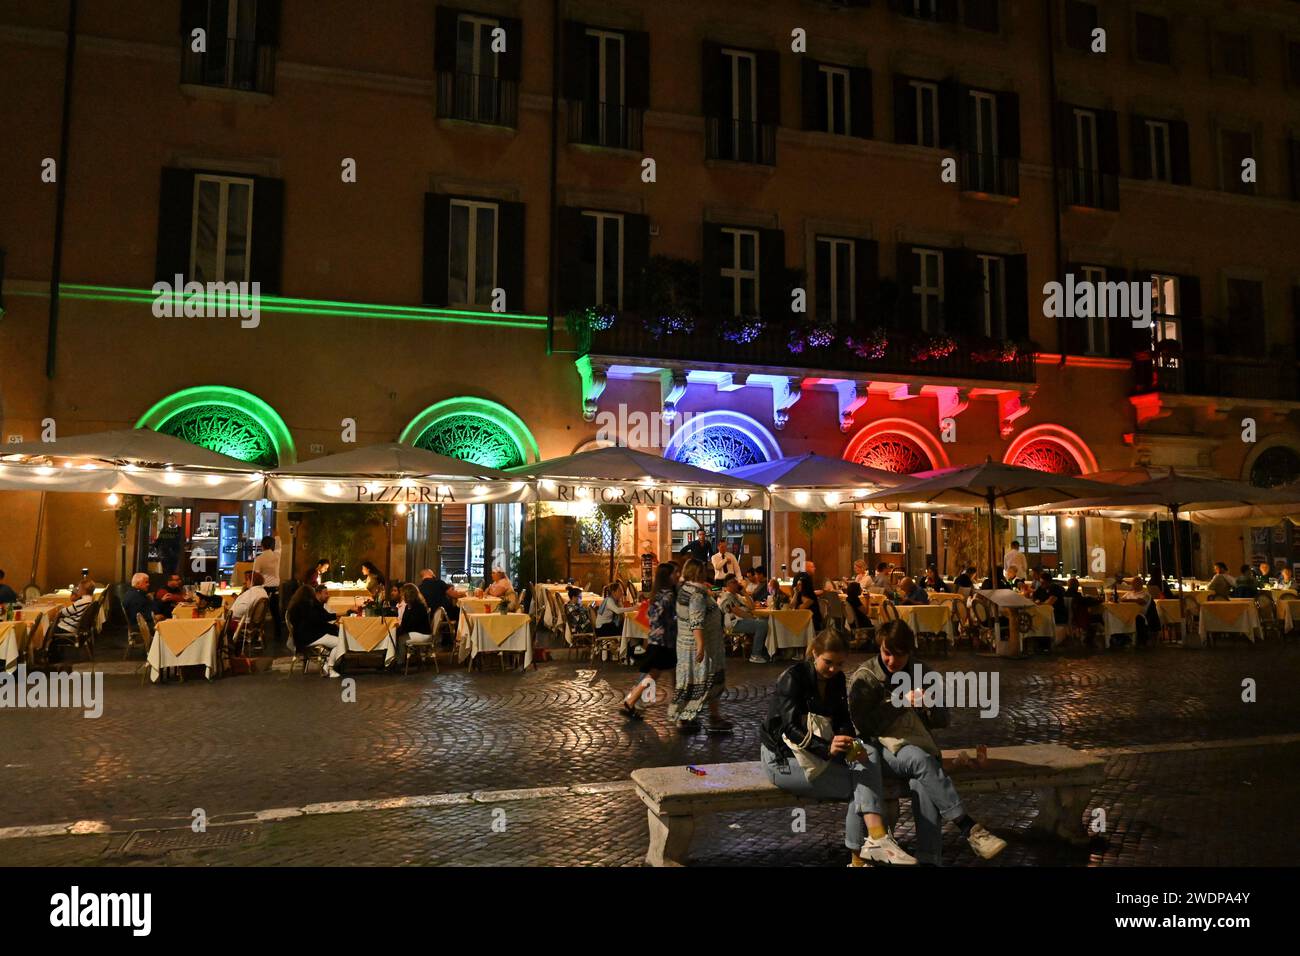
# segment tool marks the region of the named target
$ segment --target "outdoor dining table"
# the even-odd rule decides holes
[[[1179,627],[1185,642],[1187,636],[1186,621],[1181,599],[1156,599],[1155,603],[1162,627]]]
[[[529,615],[521,612],[502,614],[498,612],[482,613],[462,613],[460,617],[464,626],[463,639],[458,640],[458,661],[472,660],[482,653],[520,652],[524,654],[524,669],[532,664],[532,646]]]
[[[634,613],[627,613],[622,616],[623,622],[619,652],[619,658],[626,658],[629,644],[634,641],[648,641],[649,635],[649,630],[637,620]]]
[[[158,682],[162,669],[194,665],[204,665],[205,677],[211,681],[218,664],[219,630],[226,620],[224,614],[204,618],[184,619],[168,619],[158,623],[147,656],[151,681]]]
[[[326,601],[326,608],[331,612],[339,616],[341,616],[358,607],[363,603],[363,599],[357,596],[336,596],[330,595]]]
[[[779,649],[790,648],[806,649],[815,637],[812,622],[812,610],[789,609],[775,610],[765,608],[757,608],[754,613],[758,616],[766,616],[770,622],[765,646],[770,658],[774,658]]]
[[[382,647],[385,654],[385,666],[391,666],[397,655],[396,630],[398,619],[394,617],[349,616],[338,619],[339,635],[341,639],[331,652],[327,661],[327,669],[332,672],[338,659],[348,652],[371,652]]]
[[[4,661],[5,671],[15,671],[19,663],[27,659],[32,635],[35,629],[32,625],[32,621],[22,620],[0,622],[0,660]]]
[[[1284,633],[1289,633],[1294,629],[1296,617],[1300,615],[1300,600],[1289,600],[1277,600],[1277,610],[1278,618],[1282,623]]]
[[[1021,634],[1021,637],[1042,637],[1049,638],[1054,645],[1058,642],[1054,606],[1043,604],[1027,609],[1032,621],[1030,628]]]
[[[1019,657],[1022,650],[1018,613],[1013,613],[1019,609],[1037,608],[1034,602],[1014,589],[1003,589],[981,590],[975,593],[980,597],[987,600],[997,607],[999,611],[1011,609],[1006,615],[1010,623],[1008,635],[1004,638],[1001,632],[1000,614],[994,618],[994,631],[996,652],[998,656]]]
[[[1201,605],[1199,635],[1203,644],[1209,633],[1240,633],[1246,635],[1253,643],[1257,638],[1262,640],[1263,636],[1258,610],[1252,599],[1243,598],[1224,601],[1207,602]]]
[[[953,606],[947,602],[927,605],[897,605],[896,610],[900,620],[905,621],[915,634],[926,633],[945,633],[951,640],[955,638],[953,627]]]
[[[54,617],[53,611],[72,605],[74,599],[70,591],[63,589],[42,595],[35,600],[24,605],[24,610],[35,608],[47,611],[47,616]],[[102,628],[107,622],[109,602],[105,600],[100,603],[97,623]],[[97,588],[93,594],[97,598],[102,596],[104,588]]]
[[[1103,622],[1106,646],[1110,647],[1112,637],[1124,634],[1136,636],[1136,621],[1144,612],[1144,606],[1137,602],[1118,602],[1108,601],[1103,606]]]

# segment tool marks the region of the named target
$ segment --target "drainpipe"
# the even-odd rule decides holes
[[[1051,163],[1055,265],[1054,281],[1062,278],[1063,264],[1062,234],[1061,227],[1062,215],[1060,191],[1059,145],[1060,141],[1059,118],[1054,40],[1054,16],[1055,0],[1049,0],[1044,6],[1046,12],[1045,21],[1045,39],[1047,56],[1048,76],[1049,125],[1051,140]],[[1062,316],[1057,318],[1058,332],[1058,346],[1060,350],[1060,366],[1065,364],[1066,318]]]
[[[68,154],[76,40],[77,0],[69,0],[62,111],[56,187],[56,210],[49,297],[46,372],[47,380],[54,377],[56,367],[59,308],[59,289],[61,281],[61,265],[68,170]]]
[[[549,208],[547,346],[547,354],[552,355],[554,346],[554,319],[557,308],[558,284],[557,279],[558,207],[557,184],[558,149],[558,107],[561,71],[560,57],[561,51],[560,0],[552,0],[552,65],[550,161],[549,180]]]

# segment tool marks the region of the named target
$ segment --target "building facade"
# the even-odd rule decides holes
[[[996,459],[1072,474],[1149,465],[1277,484],[1300,478],[1300,245],[1300,4],[1288,1],[768,0],[746,3],[389,0],[380,5],[232,0],[104,4],[10,2],[0,5],[0,43],[8,66],[0,221],[0,432],[9,440],[147,424],[269,468],[343,450],[350,422],[359,444],[400,439],[491,465],[525,464],[613,438],[608,423],[657,422],[637,445],[716,469],[810,451],[904,472]],[[864,519],[839,513],[809,543],[794,517],[687,512],[638,517],[631,540],[651,539],[659,553],[699,526],[778,566],[799,546],[830,571],[872,552],[916,568],[946,559],[942,521],[899,515],[869,533]],[[0,492],[0,565],[44,583],[115,565],[119,539],[113,511],[92,496]],[[519,551],[519,513],[504,505],[478,513],[413,514],[395,524],[396,566],[478,569],[494,550]],[[1013,529],[1045,565],[1082,572],[1100,546],[1109,573],[1136,562],[1114,523],[1029,517]],[[1300,557],[1291,529],[1200,528],[1186,540],[1187,565]],[[259,316],[163,315],[156,283],[259,283]],[[1113,285],[1109,316],[1069,295],[1052,305],[1049,284],[1138,283],[1130,301]],[[1151,295],[1150,328],[1118,307]],[[193,516],[236,506],[196,502]]]

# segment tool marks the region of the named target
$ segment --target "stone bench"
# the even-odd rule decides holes
[[[785,792],[769,781],[759,761],[751,762],[698,765],[707,775],[694,775],[684,766],[636,769],[631,775],[639,797],[647,805],[649,832],[648,864],[654,866],[685,865],[697,817],[713,813],[798,806],[814,801]],[[1035,789],[1039,796],[1039,810],[1032,829],[1080,845],[1088,840],[1080,818],[1094,786],[1104,779],[1104,759],[1088,753],[1055,744],[989,748],[986,768],[952,766],[958,750],[944,750],[944,767],[962,795]],[[905,782],[888,774],[884,777],[886,810],[891,824],[898,819],[898,800],[909,795]],[[966,749],[973,759],[974,749]]]

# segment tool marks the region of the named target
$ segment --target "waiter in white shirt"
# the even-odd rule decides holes
[[[720,540],[718,544],[718,552],[710,558],[714,573],[714,580],[721,582],[729,573],[739,579],[741,575],[740,565],[735,555],[729,552],[729,546],[725,540]]]
[[[1020,544],[1018,540],[1012,540],[1009,550],[1005,551],[1003,569],[1008,582],[1018,578],[1023,579],[1028,579],[1028,564],[1026,555],[1020,549]]]
[[[280,610],[278,596],[281,584],[279,575],[281,554],[279,537],[268,535],[261,539],[262,550],[253,561],[253,571],[263,577],[264,587],[269,600],[269,607],[275,635],[279,636]]]

